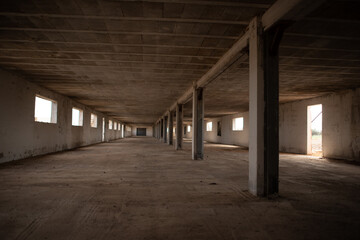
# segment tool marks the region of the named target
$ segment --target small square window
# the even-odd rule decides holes
[[[76,108],[72,108],[72,126],[83,126],[83,110]]]
[[[206,131],[212,131],[212,122],[207,122],[206,127]]]
[[[233,125],[232,127],[233,131],[242,131],[243,129],[244,122],[243,121],[243,117],[239,117],[241,118],[234,118],[233,121]]]
[[[113,127],[113,121],[111,120],[109,120],[109,125],[108,127],[111,131]]]
[[[90,124],[92,128],[97,128],[97,115],[93,114],[91,114],[91,119]]]
[[[35,108],[34,119],[36,122],[53,123],[57,123],[57,102],[53,100],[40,96],[36,95],[38,96],[35,96]]]

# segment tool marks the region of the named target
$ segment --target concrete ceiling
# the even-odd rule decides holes
[[[38,84],[60,93],[71,97],[80,102],[128,123],[153,123],[197,80],[212,67],[243,33],[252,18],[266,11],[274,1],[266,0],[249,1],[159,0],[138,1],[82,0],[71,1],[57,0],[8,1],[4,0],[0,2],[0,66],[5,69],[19,72]],[[281,43],[280,54],[280,101],[284,102],[312,97],[335,91],[360,86],[360,18],[357,11],[360,7],[357,1],[328,1],[313,13],[289,27]],[[206,87],[205,98],[206,117],[212,117],[248,110],[248,58],[246,53]],[[189,108],[187,103],[185,115],[189,115]]]
[[[360,1],[339,1],[329,0],[309,15],[288,27],[280,44],[280,103],[310,98],[342,90],[360,87],[360,16],[358,12]],[[248,55],[244,54],[225,71],[208,85],[204,94],[205,98],[205,107],[206,117],[216,117],[239,112],[248,111],[248,93],[249,83]],[[188,121],[191,116],[191,102],[185,106],[185,116]]]

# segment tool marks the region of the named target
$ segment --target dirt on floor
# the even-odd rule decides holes
[[[248,177],[248,158],[247,151],[231,146],[211,144],[205,144],[205,159],[201,161],[191,161],[191,146],[189,142],[185,143],[185,150],[177,151],[153,138],[128,138],[113,142],[100,144],[68,151],[0,165],[0,239],[182,239],[292,239],[360,239],[360,166],[303,155],[280,154],[280,197],[270,200],[253,196],[247,191]]]

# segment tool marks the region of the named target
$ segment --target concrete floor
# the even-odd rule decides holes
[[[190,144],[185,142],[185,150],[175,152],[172,146],[165,145],[152,138],[130,138],[109,143],[100,144],[60,153],[0,165],[0,239],[288,239],[360,239],[360,166],[352,165],[338,161],[330,161],[302,155],[281,154],[280,167],[280,197],[274,200],[260,199],[247,193],[247,174],[248,170],[247,151],[235,147],[223,145],[205,144],[206,157],[204,161],[191,161]]]

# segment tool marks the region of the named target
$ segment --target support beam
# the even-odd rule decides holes
[[[280,21],[285,21],[290,22],[298,20],[305,16],[325,2],[327,0],[320,0],[316,1],[310,0],[278,0],[264,13],[261,19],[264,22],[263,27],[265,30],[269,29]],[[216,63],[212,68],[195,83],[197,87],[204,87],[208,84],[220,74],[230,65],[235,61],[243,54],[243,50],[248,47],[249,34],[250,34],[248,29],[241,37]],[[177,103],[184,104],[191,98],[193,90],[191,86],[170,108],[170,110],[175,110]],[[248,28],[250,29],[251,22]]]
[[[193,124],[192,141],[192,156],[193,160],[202,159],[203,159],[203,155],[204,145],[203,141],[204,137],[204,104],[203,93],[204,89],[202,88],[198,88],[194,85],[193,92],[193,107],[192,120]]]
[[[162,118],[160,121],[160,136],[159,140],[162,141],[163,140],[164,130],[164,126],[163,128],[164,123],[164,119]]]
[[[313,11],[325,2],[327,0],[316,0],[318,1],[310,0],[277,0],[263,15],[261,20],[264,31],[269,29],[280,21],[296,21],[307,16],[311,12]]]
[[[155,127],[156,125],[155,132],[156,130],[155,135],[156,139],[158,139],[159,135],[157,134],[159,134],[158,130],[159,126],[159,124],[157,121],[156,123]]]
[[[167,143],[167,120],[168,122],[167,116],[164,116],[163,119],[163,142],[166,143]]]
[[[265,126],[264,136],[265,152],[264,176],[265,184],[264,192],[266,196],[278,194],[279,189],[278,184],[279,186],[279,45],[285,29],[287,25],[277,24],[264,33],[264,78],[265,120],[264,118]]]
[[[249,134],[249,190],[252,194],[262,196],[264,193],[264,118],[264,78],[263,80],[264,74],[262,59],[263,61],[263,31],[260,23],[260,19],[256,17],[250,24],[249,54]]]
[[[286,25],[278,24],[264,33],[260,18],[256,18],[252,21],[250,30],[249,65],[250,72],[249,95],[250,134],[249,143],[249,189],[253,194],[261,196],[269,196],[278,193],[279,145],[279,69],[279,58],[278,49],[283,32]]]
[[[177,104],[176,109],[176,138],[175,149],[178,150],[182,149],[183,141],[183,104]]]
[[[160,127],[159,128],[160,124],[158,120],[157,125],[157,131],[156,129],[157,133],[157,139],[161,138],[160,137],[160,131],[159,133]]]
[[[167,140],[168,145],[173,145],[173,111],[169,111],[168,116],[168,135],[167,133],[168,142]]]

